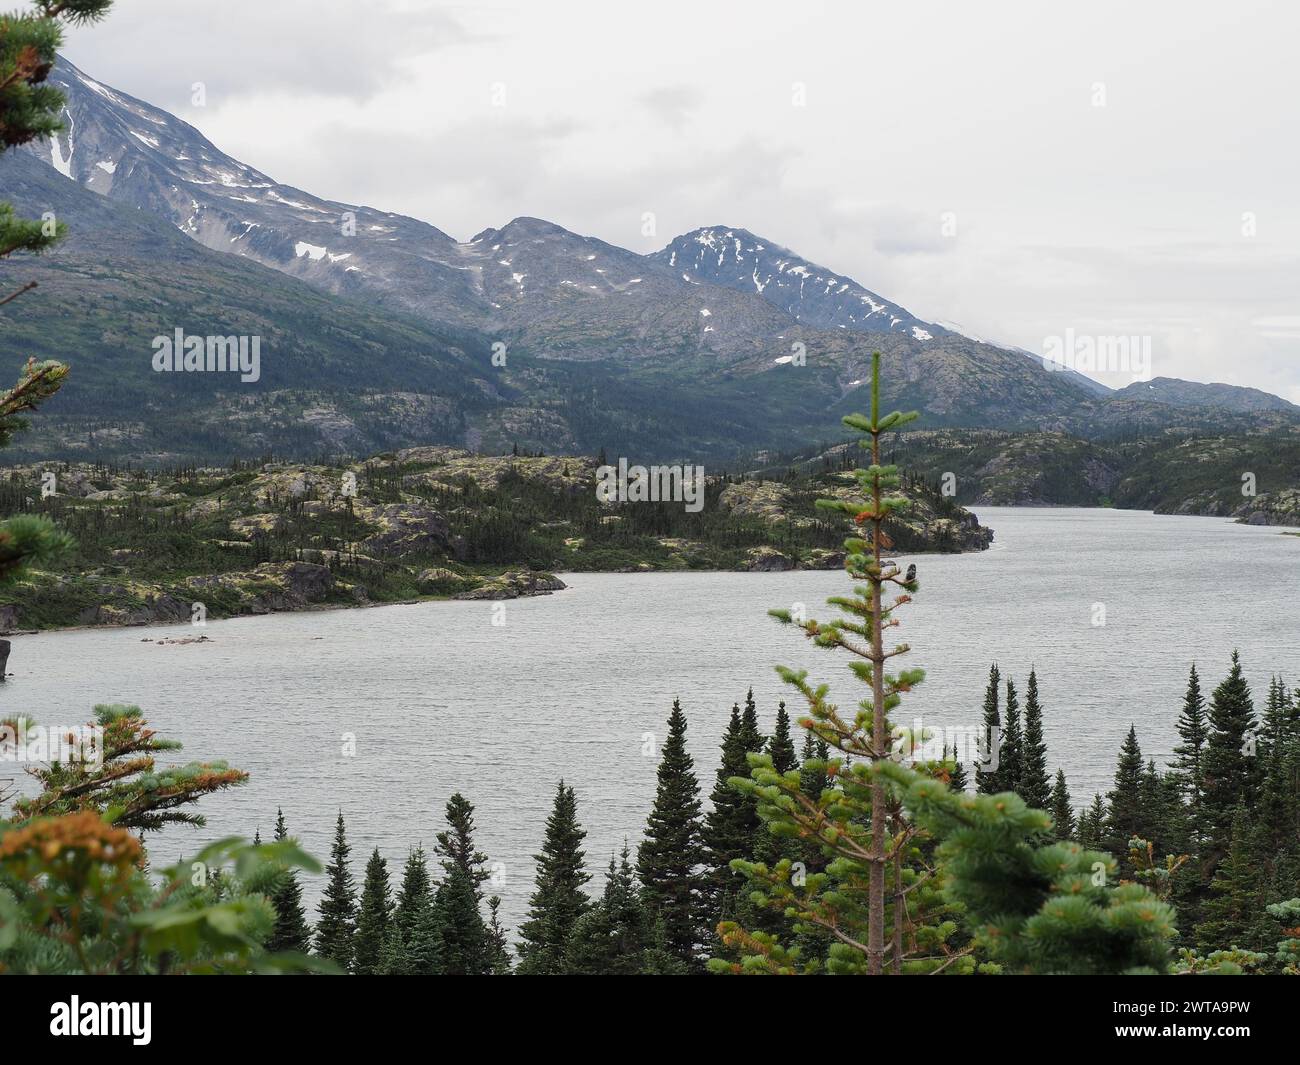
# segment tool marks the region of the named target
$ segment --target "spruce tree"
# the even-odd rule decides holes
[[[1104,846],[1106,837],[1106,807],[1100,794],[1095,794],[1091,805],[1084,809],[1079,816],[1076,831],[1079,844],[1087,849],[1098,849]]]
[[[650,941],[650,931],[634,872],[629,861],[630,853],[625,842],[618,864],[611,856],[601,899],[576,922],[566,951],[565,964],[567,973],[580,975],[638,975],[647,968],[645,954]]]
[[[440,937],[440,959],[443,973],[450,975],[487,975],[492,967],[491,937],[480,908],[482,897],[481,885],[490,875],[486,868],[487,855],[476,850],[474,838],[474,806],[458,792],[446,804],[447,829],[437,835],[435,853],[439,855],[444,875],[435,892],[433,908]]]
[[[335,838],[331,848],[331,859],[326,869],[327,883],[318,908],[319,916],[315,933],[315,950],[318,955],[333,961],[345,972],[352,967],[356,925],[357,903],[355,884],[348,862],[351,847],[347,844],[344,819],[340,809],[337,820]]]
[[[915,571],[881,559],[892,543],[884,524],[908,502],[894,491],[901,482],[897,468],[881,465],[881,436],[913,418],[897,412],[880,417],[880,354],[872,353],[871,416],[850,415],[844,423],[868,436],[872,466],[854,472],[866,500],[819,500],[820,507],[849,516],[863,533],[846,539],[846,571],[858,583],[854,595],[831,598],[844,615],[826,623],[771,610],[778,621],[797,626],[816,646],[853,655],[852,672],[872,690],[848,716],[829,700],[828,685],[810,683],[805,671],[777,670],[808,702],[809,715],[799,723],[854,761],[831,760],[829,782],[814,805],[800,790],[800,773],[777,774],[768,753],[752,756],[750,776],[734,783],[758,801],[760,817],[778,834],[818,839],[835,860],[802,883],[786,860],[769,869],[761,863],[737,861],[734,866],[752,881],[757,901],[795,915],[797,929],[819,927],[835,933],[824,967],[834,973],[969,973],[976,967],[972,946],[955,921],[964,912],[976,928],[980,947],[1013,972],[1162,972],[1167,970],[1173,911],[1143,887],[1090,876],[1099,863],[1114,871],[1113,859],[1071,844],[1038,845],[1051,823],[1045,813],[1028,809],[1014,793],[972,797],[951,791],[944,762],[905,766],[892,756],[888,714],[924,677],[923,670],[899,668],[894,660],[911,650],[905,643],[886,650],[882,637],[899,623],[894,615],[918,590]],[[788,973],[819,971],[778,938],[732,925],[721,927],[724,945],[740,954],[739,961],[714,958],[709,967],[717,972]]]
[[[1133,838],[1149,839],[1147,812],[1143,800],[1144,761],[1134,728],[1132,724],[1121,749],[1117,764],[1113,789],[1108,794],[1108,808],[1105,826],[1104,847],[1113,854],[1127,856],[1129,852],[1129,840]]]
[[[276,918],[272,934],[265,944],[267,951],[273,953],[286,952],[309,953],[311,942],[311,930],[307,922],[302,903],[302,894],[295,870],[287,869],[277,878],[277,885],[270,899]],[[274,837],[278,843],[289,839],[282,809],[278,809]]]
[[[486,899],[489,911],[488,928],[488,975],[508,975],[512,972],[508,938],[500,918],[500,907],[502,901],[499,896],[493,895]]]
[[[352,971],[358,975],[372,975],[379,972],[386,938],[393,923],[393,906],[387,862],[375,847],[367,864],[356,925]]]
[[[1265,900],[1262,896],[1260,872],[1252,856],[1250,815],[1243,804],[1234,813],[1231,837],[1226,854],[1218,866],[1209,887],[1210,895],[1203,907],[1201,920],[1196,927],[1196,942],[1201,949],[1209,951],[1234,948],[1256,950],[1273,945],[1277,938],[1268,932],[1269,924],[1262,919]]]
[[[1058,840],[1068,840],[1076,838],[1076,829],[1075,818],[1064,772],[1058,768],[1049,803],[1046,808],[1051,812],[1054,837]]]
[[[1006,701],[1004,709],[1002,743],[1000,755],[999,778],[1002,786],[1000,790],[1020,793],[1023,786],[1024,764],[1024,739],[1022,729],[1019,698],[1014,681],[1008,677],[1006,684]]]
[[[444,945],[444,915],[436,895],[417,915],[409,938],[404,942],[400,956],[402,967],[398,975],[442,975],[454,972],[459,974],[464,970],[449,968],[445,960]]]
[[[952,761],[953,768],[949,773],[948,783],[951,789],[959,793],[965,793],[969,787],[969,779],[967,771],[964,765],[959,759],[959,752],[955,744],[951,752],[945,743],[943,752],[944,762]]]
[[[1202,799],[1204,787],[1204,774],[1202,762],[1207,740],[1207,726],[1204,700],[1196,667],[1192,664],[1182,710],[1177,723],[1177,730],[1182,742],[1173,749],[1174,756],[1173,766],[1188,809],[1193,844],[1198,845],[1202,835]]]
[[[1005,775],[1001,768],[1000,752],[1003,736],[1000,709],[1000,695],[1001,677],[999,667],[995,664],[991,666],[985,694],[982,715],[982,753],[984,764],[977,765],[975,776],[977,792],[983,794],[995,794],[1009,789],[1005,786]]]
[[[818,798],[828,782],[824,766],[829,756],[829,748],[825,741],[815,737],[811,730],[805,731],[800,760],[800,768],[801,776],[800,791],[814,800]]]
[[[784,773],[798,767],[799,763],[791,733],[790,720],[784,700],[778,704],[775,729],[769,744],[769,752],[772,758],[773,767],[777,772]]]
[[[1279,678],[1275,678],[1271,686],[1258,748],[1261,778],[1252,834],[1252,846],[1258,869],[1290,886],[1281,888],[1278,896],[1283,899],[1293,894],[1300,883],[1295,873],[1300,861],[1300,725],[1295,721],[1291,694]]]
[[[741,728],[742,738],[746,751],[756,753],[765,749],[766,739],[761,732],[752,687],[747,692],[745,708],[741,716]]]
[[[845,542],[845,569],[856,583],[853,596],[835,596],[827,601],[842,614],[829,622],[794,617],[787,609],[768,612],[779,621],[796,627],[818,647],[843,651],[852,657],[852,671],[871,691],[847,717],[829,699],[828,685],[809,683],[806,671],[778,667],[778,674],[806,700],[810,714],[799,723],[837,751],[825,770],[830,781],[814,805],[800,791],[802,773],[777,774],[768,754],[753,756],[750,775],[733,779],[736,786],[759,801],[759,814],[773,832],[818,842],[836,858],[821,872],[803,877],[788,858],[772,866],[737,859],[732,865],[752,882],[751,898],[772,911],[795,914],[795,933],[816,929],[838,934],[824,963],[831,972],[883,974],[888,955],[890,972],[969,966],[969,958],[948,948],[947,940],[956,927],[941,920],[936,880],[921,872],[922,844],[901,813],[896,789],[885,782],[883,769],[893,765],[888,714],[925,676],[916,668],[887,673],[885,668],[910,649],[904,644],[887,651],[883,637],[899,623],[893,615],[920,589],[913,572],[886,558],[894,544],[885,525],[910,504],[897,490],[902,481],[896,467],[882,464],[881,437],[913,420],[916,414],[880,414],[880,354],[872,353],[871,416],[855,414],[842,419],[871,451],[871,465],[854,473],[862,498],[821,499],[817,505],[853,521],[853,534]],[[711,960],[715,972],[814,972],[817,964],[770,934],[726,922],[720,929],[725,946],[740,958]],[[816,761],[805,769],[818,774],[823,768]],[[926,772],[947,773],[940,762]]]
[[[1201,760],[1204,782],[1201,804],[1201,820],[1207,839],[1205,854],[1209,864],[1204,867],[1207,874],[1227,851],[1233,837],[1233,822],[1238,805],[1250,810],[1255,804],[1257,793],[1257,764],[1254,733],[1256,720],[1251,692],[1243,673],[1238,652],[1233,651],[1230,675],[1212,692],[1207,717],[1208,730],[1204,753]]]
[[[1047,810],[1052,800],[1052,783],[1048,775],[1046,746],[1043,734],[1043,720],[1036,671],[1031,668],[1026,694],[1019,788],[1018,792],[1030,808]]]
[[[706,933],[710,933],[721,920],[736,918],[736,903],[739,896],[748,890],[745,882],[730,867],[731,860],[750,856],[758,841],[759,821],[754,801],[728,784],[732,777],[747,775],[749,771],[747,742],[753,742],[753,733],[746,730],[738,704],[733,709],[721,746],[721,756],[714,787],[710,796],[712,808],[705,816],[702,834],[708,872],[702,886]]]
[[[699,967],[699,949],[704,940],[704,930],[701,926],[702,882],[701,868],[705,857],[701,840],[702,829],[698,782],[693,769],[693,760],[686,747],[687,721],[678,701],[674,700],[658,770],[656,795],[637,857],[637,867],[649,920],[662,924],[665,949],[677,960],[693,970]]]
[[[451,796],[446,806],[445,815],[448,828],[436,835],[435,851],[445,872],[449,874],[453,866],[460,869],[474,886],[476,905],[482,898],[481,886],[491,875],[486,867],[487,855],[476,850],[473,837],[475,829],[473,804],[458,792]]]
[[[381,972],[390,975],[434,975],[439,972],[440,932],[434,906],[430,879],[424,849],[418,845],[408,854],[381,962]]]
[[[578,824],[575,792],[560,780],[552,810],[546,821],[542,852],[534,856],[536,864],[535,889],[530,899],[529,919],[519,928],[522,941],[518,949],[520,960],[518,971],[521,975],[558,975],[564,973],[565,950],[575,923],[590,906],[590,901],[582,888],[591,878],[585,870],[585,855],[581,845],[587,833]]]

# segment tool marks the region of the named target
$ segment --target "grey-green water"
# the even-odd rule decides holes
[[[163,734],[183,740],[189,758],[221,757],[253,774],[247,786],[203,801],[208,828],[173,832],[149,843],[156,866],[223,834],[270,832],[278,805],[308,849],[325,858],[337,809],[346,815],[358,882],[366,855],[377,845],[397,878],[409,844],[432,846],[447,796],[460,789],[478,806],[479,844],[491,856],[512,928],[526,908],[533,862],[555,783],[561,776],[577,788],[590,865],[600,871],[625,837],[635,845],[653,793],[658,744],[673,697],[682,699],[704,794],[712,787],[718,740],[730,707],[752,684],[767,728],[783,690],[772,665],[807,666],[846,702],[862,697],[839,656],[815,650],[765,616],[766,609],[802,603],[817,617],[823,600],[848,585],[842,572],[569,575],[567,592],[503,605],[484,602],[455,602],[266,616],[208,623],[208,643],[160,646],[142,639],[190,635],[186,628],[92,630],[16,638],[2,703],[50,724],[83,721],[96,701],[138,702]],[[1132,721],[1146,754],[1167,756],[1189,664],[1195,659],[1210,687],[1222,676],[1231,648],[1239,648],[1257,692],[1277,670],[1300,682],[1300,539],[1215,519],[1164,517],[1132,512],[982,508],[978,514],[998,534],[993,550],[972,556],[918,556],[922,589],[899,631],[929,679],[905,704],[902,720],[952,726],[977,725],[987,667],[995,660],[1022,685],[1032,664],[1040,675],[1051,769],[1065,768],[1077,806],[1108,785],[1119,743]],[[356,756],[342,755],[346,734],[355,734]],[[1097,603],[1105,606],[1105,626],[1093,625]]]

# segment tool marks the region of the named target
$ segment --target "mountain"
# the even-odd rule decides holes
[[[949,474],[955,479],[955,500],[966,507],[1003,506],[1111,506],[1166,514],[1219,516],[1259,525],[1300,526],[1300,488],[1295,475],[1300,466],[1300,422],[1266,419],[1237,418],[1223,431],[1164,431],[1138,438],[1127,436],[1116,441],[1090,440],[1059,432],[1011,432],[982,429],[919,430],[902,434],[888,444],[885,459],[937,485]],[[748,473],[755,478],[775,478],[783,474],[845,468],[856,461],[852,445],[840,444],[828,449],[807,448],[769,458]],[[1241,471],[1254,472],[1258,493],[1252,497],[1241,494]]]
[[[1172,407],[1132,395],[1117,399],[1086,378],[1049,371],[1023,354],[926,322],[856,283],[746,230],[712,226],[678,237],[660,252],[644,255],[526,216],[461,241],[420,220],[321,198],[284,184],[225,154],[185,121],[107,86],[60,59],[50,79],[68,94],[64,133],[0,158],[0,193],[33,215],[54,208],[74,236],[48,256],[5,264],[14,281],[38,280],[42,289],[0,310],[0,320],[29,353],[72,358],[75,376],[22,445],[28,455],[98,452],[117,461],[150,462],[265,455],[361,454],[409,444],[453,443],[492,450],[610,451],[652,460],[719,461],[804,440],[832,442],[844,436],[840,417],[862,406],[873,349],[886,357],[886,404],[920,409],[926,426],[1111,433],[1158,430],[1203,416],[1219,423],[1223,410]],[[179,327],[200,335],[259,334],[267,344],[265,378],[252,386],[151,374],[147,361],[150,339]]]
[[[874,333],[900,332],[924,341],[948,332],[944,327],[920,321],[904,309],[871,292],[852,279],[805,260],[793,252],[739,228],[706,227],[679,236],[652,258],[681,273],[682,280],[695,283],[702,281],[748,293],[755,293],[799,322],[822,329],[835,328]]]
[[[390,447],[413,438],[460,443],[470,425],[511,403],[510,387],[483,372],[481,337],[371,308],[356,299],[336,297],[240,257],[211,252],[162,220],[88,191],[20,152],[0,159],[0,193],[28,217],[50,211],[70,224],[70,236],[49,254],[6,261],[7,283],[36,282],[38,287],[0,308],[10,377],[21,357],[58,358],[71,362],[73,372],[62,390],[8,452],[13,456],[86,455],[146,462],[301,451],[310,454]],[[257,381],[243,382],[236,373],[156,373],[153,340],[179,328],[191,335],[260,337]]]
[[[1157,377],[1145,382],[1135,382],[1118,391],[1117,396],[1125,396],[1176,407],[1198,407],[1219,408],[1239,412],[1281,411],[1291,413],[1300,413],[1300,407],[1272,394],[1253,388],[1216,383],[1206,384],[1163,377]]]

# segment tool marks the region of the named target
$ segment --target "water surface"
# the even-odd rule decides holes
[[[311,852],[326,858],[337,810],[345,812],[358,885],[368,853],[377,845],[397,880],[409,844],[432,845],[448,795],[460,789],[476,804],[480,846],[498,864],[498,887],[512,928],[525,910],[545,816],[560,776],[577,788],[590,865],[602,870],[625,837],[635,846],[654,791],[657,748],[672,699],[679,696],[690,720],[690,742],[707,796],[728,711],[753,686],[766,729],[784,690],[772,665],[806,666],[847,705],[863,695],[840,656],[812,648],[764,613],[803,602],[813,616],[830,616],[820,603],[849,584],[838,572],[566,575],[567,592],[504,603],[444,602],[209,621],[202,644],[160,645],[142,640],[191,635],[187,626],[90,630],[16,637],[1,701],[48,724],[75,724],[98,702],[136,702],[162,734],[183,741],[187,758],[223,758],[253,775],[248,786],[202,800],[207,829],[178,829],[148,843],[156,866],[225,834],[271,834],[277,805]],[[929,678],[904,704],[903,719],[952,726],[977,725],[987,669],[994,660],[1022,686],[1032,664],[1039,671],[1051,771],[1063,767],[1078,806],[1109,785],[1119,744],[1133,722],[1146,755],[1168,757],[1189,665],[1196,660],[1209,689],[1222,677],[1232,647],[1240,649],[1257,694],[1274,671],[1300,681],[1300,539],[1220,520],[1098,510],[979,508],[980,519],[997,531],[993,549],[973,556],[916,556],[922,589],[899,631]],[[355,736],[355,757],[342,753],[348,734]]]

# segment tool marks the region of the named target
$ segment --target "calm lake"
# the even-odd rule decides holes
[[[658,751],[672,699],[680,696],[705,797],[713,784],[718,742],[730,708],[752,684],[767,730],[784,691],[772,665],[807,666],[847,706],[864,695],[838,655],[810,649],[796,633],[765,617],[766,609],[804,603],[813,617],[831,617],[821,602],[849,585],[842,572],[567,575],[565,592],[502,604],[452,602],[253,617],[189,627],[110,629],[16,637],[0,701],[48,725],[83,722],[96,702],[138,703],[161,734],[181,740],[190,759],[222,758],[252,774],[248,786],[202,801],[209,825],[148,840],[155,867],[225,834],[271,833],[277,805],[310,851],[326,859],[337,809],[346,817],[357,885],[373,846],[388,858],[395,884],[410,844],[431,846],[448,796],[459,789],[476,804],[480,848],[489,854],[512,931],[525,911],[544,821],[559,777],[576,786],[590,865],[599,872],[626,837],[635,846],[653,795]],[[1050,768],[1064,768],[1077,807],[1109,785],[1119,744],[1132,721],[1146,755],[1167,758],[1190,663],[1199,666],[1208,692],[1226,671],[1230,649],[1239,648],[1258,697],[1274,672],[1300,682],[1300,539],[1220,520],[1097,510],[976,508],[997,534],[993,549],[977,555],[916,557],[922,588],[898,632],[915,649],[906,662],[926,668],[929,678],[904,704],[899,721],[958,727],[977,725],[988,666],[995,661],[1023,687],[1031,665],[1037,667],[1045,709]],[[184,646],[141,641],[200,632],[211,642]],[[341,753],[348,733],[355,735],[355,757]],[[319,881],[305,885],[314,907]]]

